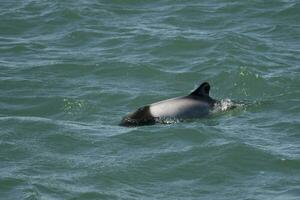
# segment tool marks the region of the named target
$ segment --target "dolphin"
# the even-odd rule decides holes
[[[131,126],[152,125],[158,122],[164,122],[164,120],[173,119],[180,119],[178,120],[186,119],[199,118],[208,115],[210,111],[218,101],[214,99],[209,96],[210,86],[208,82],[204,82],[196,89],[187,96],[178,97],[165,100],[154,103],[141,107],[134,112],[130,113],[124,117],[121,121],[120,126]]]

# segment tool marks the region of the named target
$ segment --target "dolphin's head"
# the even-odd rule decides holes
[[[146,106],[139,108],[137,111],[130,113],[123,118],[120,124],[122,126],[135,126],[146,125],[150,125],[155,124],[155,118],[151,115],[150,111],[149,106]]]

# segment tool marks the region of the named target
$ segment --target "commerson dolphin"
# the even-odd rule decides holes
[[[157,122],[163,123],[167,120],[179,120],[186,119],[199,118],[209,114],[209,111],[214,108],[215,104],[219,101],[213,99],[209,96],[210,86],[208,82],[204,82],[195,90],[187,96],[179,97],[174,98],[161,101],[139,108],[137,111],[130,113],[123,118],[120,125],[125,126],[130,126],[151,125]]]

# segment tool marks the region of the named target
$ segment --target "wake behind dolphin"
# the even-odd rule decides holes
[[[187,96],[173,98],[158,102],[147,105],[138,109],[137,111],[130,113],[123,118],[120,125],[125,126],[132,126],[151,125],[157,123],[164,123],[168,120],[178,120],[198,118],[208,115],[215,107],[220,108],[222,101],[215,100],[209,96],[210,86],[208,82],[204,82],[195,90]],[[235,107],[232,103],[231,108]]]

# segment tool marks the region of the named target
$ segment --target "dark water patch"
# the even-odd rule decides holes
[[[298,22],[296,21],[298,13],[297,10],[299,10],[299,3],[293,2],[294,3],[284,5],[281,9],[280,11],[275,14],[274,15],[275,19],[280,19],[286,21],[290,23],[293,22]]]
[[[20,191],[21,191],[24,185],[26,185],[26,183],[24,179],[20,178],[3,177],[0,182],[1,190],[1,195],[5,195],[7,198],[8,199],[22,198],[23,196]]]
[[[183,57],[187,55],[188,54],[195,54],[193,55],[200,54],[206,51],[211,47],[212,43],[212,42],[205,40],[191,40],[184,38],[177,37],[165,43],[165,46],[154,49],[152,52],[153,55],[163,57],[176,57],[176,59],[177,59],[182,56]]]

